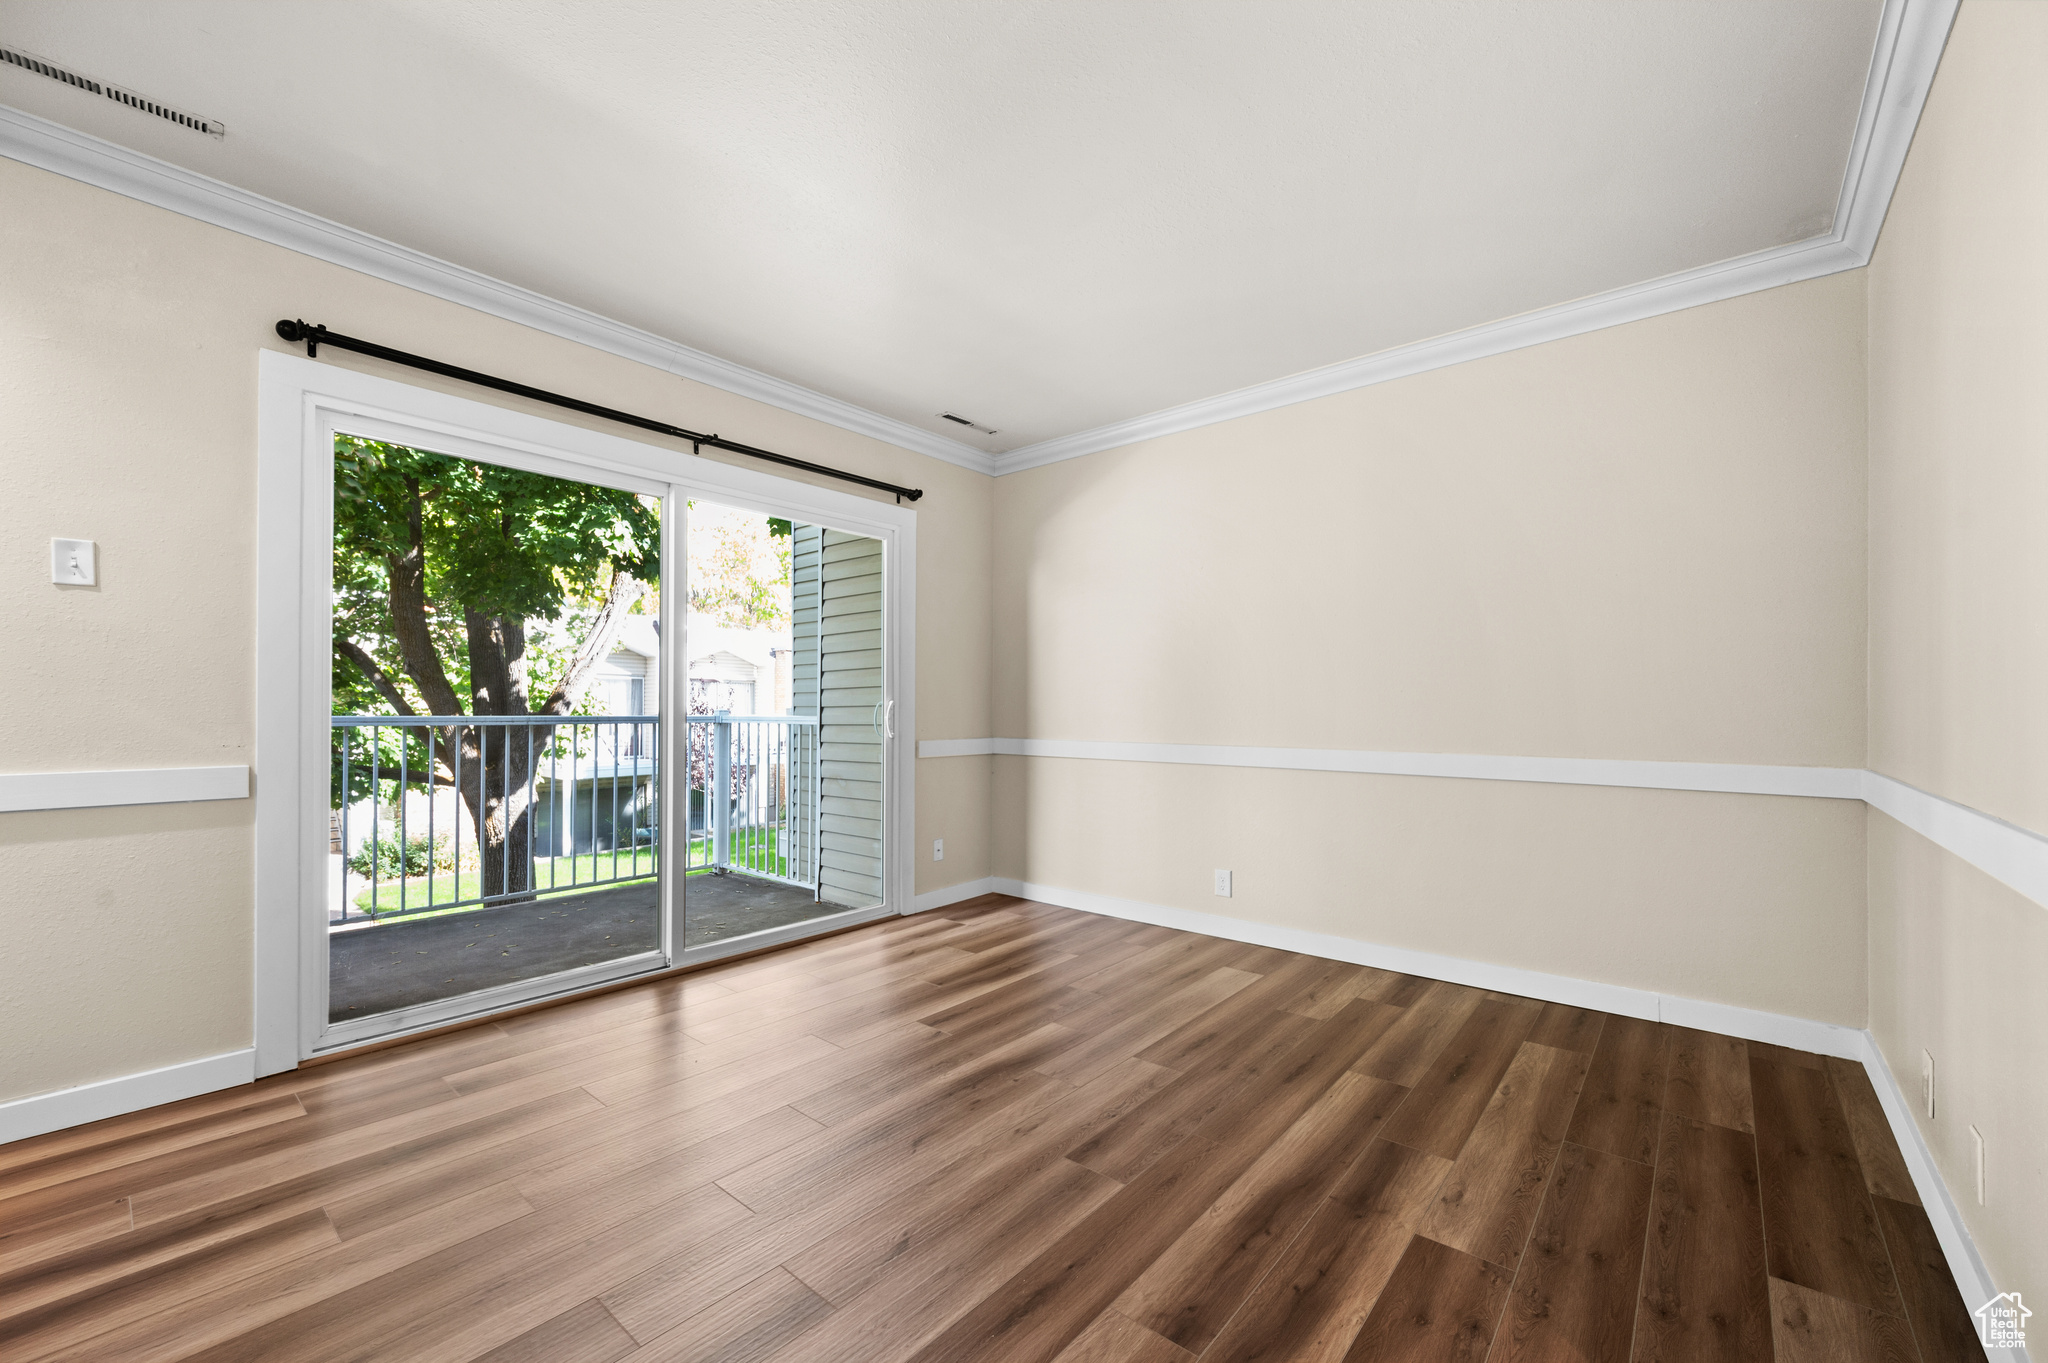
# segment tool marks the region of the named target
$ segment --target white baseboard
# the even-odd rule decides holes
[[[1911,1109],[1873,1034],[1862,1032],[1866,1049],[1861,1057],[1915,1185],[1918,1194],[1968,1309],[1990,1301],[1999,1291],[1972,1238]],[[2030,1363],[2027,1349],[1986,1350],[1993,1363]]]
[[[1858,1061],[1865,1066],[1965,1303],[1989,1301],[1998,1291],[1880,1047],[1871,1033],[1812,1020],[1408,949],[1377,945],[1349,938],[999,877],[986,877],[918,895],[913,910],[920,912],[998,892],[1074,909],[1555,1002],[1666,1022]],[[255,1079],[255,1050],[248,1048],[0,1104],[0,1145],[251,1082]],[[2002,1363],[2030,1363],[2026,1350],[1992,1351]]]
[[[71,1127],[248,1083],[255,1079],[255,1052],[251,1047],[138,1073],[0,1103],[0,1144]]]
[[[1998,1292],[1875,1039],[1869,1032],[1814,1020],[1424,952],[1372,944],[1356,939],[998,877],[991,884],[999,892],[1079,910],[1529,997],[1678,1025],[1855,1061],[1865,1065],[1962,1295],[1972,1309]],[[2002,1363],[2028,1363],[2026,1350],[1993,1352]]]
[[[911,912],[920,912],[943,907],[996,892],[1000,886],[994,877],[983,878],[915,895]]]
[[[1778,1044],[1825,1055],[1862,1061],[1868,1052],[1863,1031],[1812,1020],[1457,957],[1376,944],[1345,937],[998,877],[993,884],[1002,892],[1070,908],[1462,984],[1475,987]]]

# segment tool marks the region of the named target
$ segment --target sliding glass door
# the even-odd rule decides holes
[[[689,602],[685,625],[690,850],[684,880],[685,950],[701,956],[825,930],[878,911],[887,903],[885,760],[891,725],[885,657],[885,551],[879,538],[699,498],[687,505]]]
[[[262,356],[257,809],[257,1050],[262,1074],[304,1059],[856,924],[910,907],[908,744],[914,532],[910,509],[289,356]]]
[[[340,432],[334,437],[327,1022],[345,1034],[376,1035],[668,964],[669,954],[663,887],[661,652],[663,490],[596,482]]]

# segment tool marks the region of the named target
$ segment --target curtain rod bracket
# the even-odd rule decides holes
[[[275,330],[280,337],[289,342],[303,341],[309,358],[317,358],[318,346],[326,331],[325,326],[312,326],[300,320],[286,320],[278,321]]]

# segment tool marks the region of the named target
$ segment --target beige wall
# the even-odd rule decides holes
[[[1028,865],[1032,881],[1150,903],[1861,1027],[1864,1019],[1863,808],[1859,802],[1536,784],[1006,757],[997,759],[998,866]],[[1233,897],[1213,897],[1211,869],[1234,869]]]
[[[2048,989],[2043,989],[2043,964],[2048,961],[2048,911],[1876,811],[1869,812],[1870,1027],[1914,1113],[1952,1195],[1999,1287],[2032,1295],[2048,1282],[2048,1139],[2048,1086]],[[1936,1060],[1937,1102],[1933,1121],[1918,1109],[1922,1051]],[[1988,1202],[1976,1205],[1972,1125],[1985,1136]]]
[[[1860,273],[1803,283],[1417,376],[1002,478],[997,484],[995,721],[1002,736],[1860,767],[1864,738],[1864,312]],[[1861,808],[1814,800],[1004,758],[996,775],[997,874],[1064,888],[1114,894],[1855,1025],[1863,1021]],[[1238,898],[1212,898],[1209,871],[1236,870]]]
[[[2048,833],[2048,271],[2048,5],[1968,1],[1958,17],[1870,270],[1870,753],[1874,769],[2039,833]],[[2041,1159],[2048,1112],[2040,1077],[2048,1073],[2048,908],[2027,901],[1875,812],[1870,816],[1871,1026],[1902,1086],[1916,1093],[1922,1049],[1934,1054],[1942,1096],[1936,1119],[1921,1125],[1999,1285],[2034,1293],[2048,1287],[2048,1172]],[[1987,1136],[1990,1198],[1976,1206],[1968,1125]]]
[[[995,719],[1003,736],[1861,766],[1863,750],[1864,413],[1862,276],[1851,272],[1539,346],[1029,471],[997,480]]]
[[[1972,2],[1961,10],[1870,269],[1871,573],[1871,760],[1875,769],[2029,828],[2048,832],[2048,628],[2048,410],[2048,5]]]
[[[279,316],[296,316],[628,410],[646,411],[928,490],[919,507],[919,732],[929,738],[987,732],[990,478],[0,158],[0,373],[5,375],[0,468],[9,514],[0,520],[0,608],[13,704],[0,710],[0,762],[10,772],[251,762],[252,758],[256,351],[285,348],[270,329]],[[0,815],[0,1101],[250,1045],[251,810],[237,804]],[[947,862],[918,861],[920,891],[989,874],[986,762],[919,764],[919,837],[946,837]],[[47,540],[59,534],[99,541],[101,585],[61,590],[48,583]],[[333,352],[327,358],[481,398],[480,391]],[[558,421],[578,419],[555,408],[529,408]]]

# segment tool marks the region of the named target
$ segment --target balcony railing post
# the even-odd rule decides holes
[[[731,723],[725,712],[720,712],[713,723],[714,739],[712,790],[706,793],[713,823],[713,865],[721,869],[729,867],[731,827],[730,812],[732,778]]]

